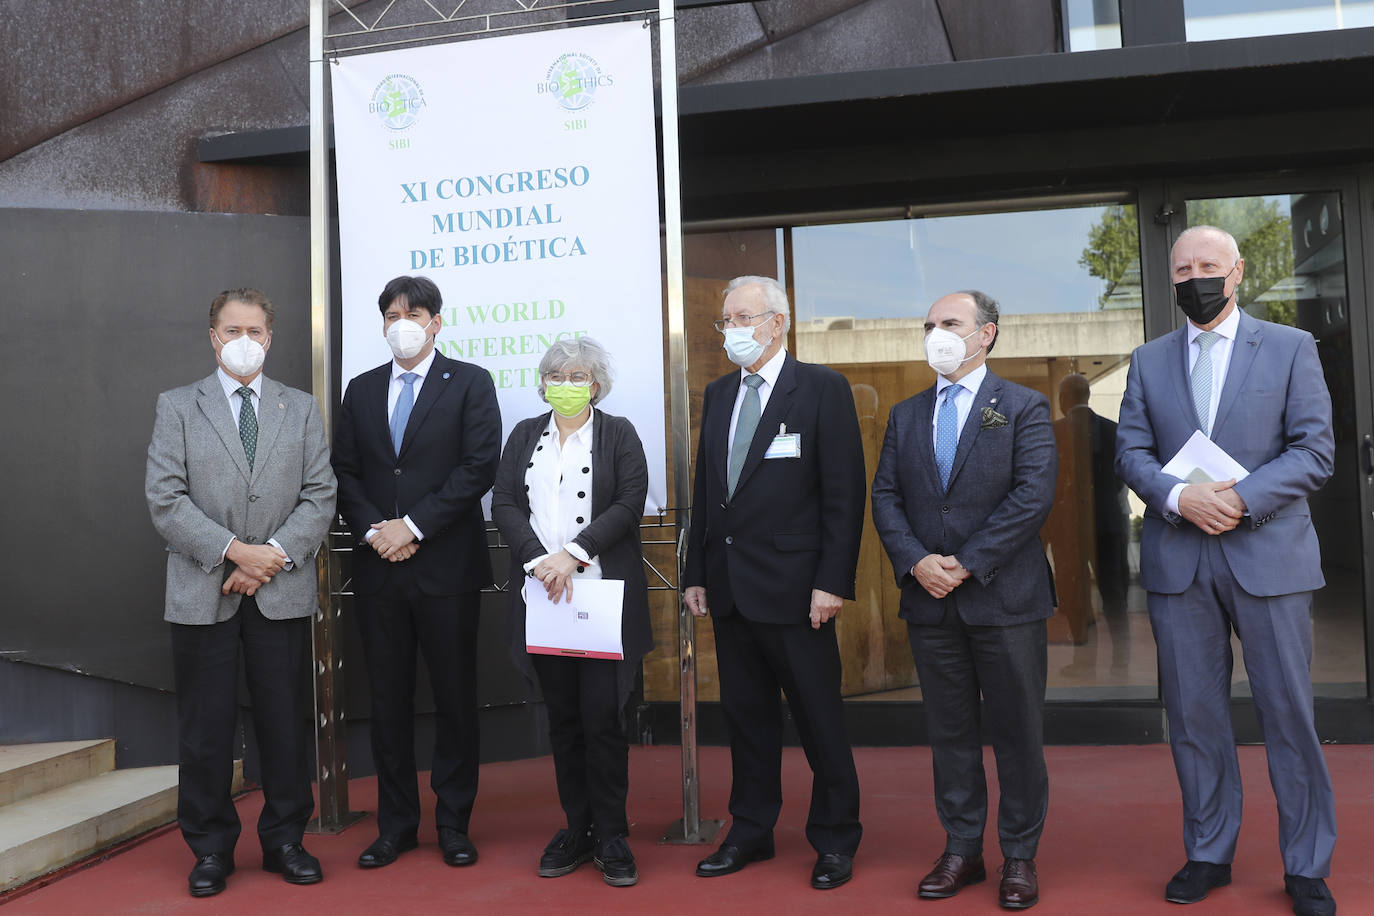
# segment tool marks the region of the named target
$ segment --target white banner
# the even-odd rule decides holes
[[[637,22],[562,29],[340,58],[332,68],[342,279],[342,377],[346,380],[390,360],[376,299],[388,280],[400,275],[425,275],[437,283],[444,298],[440,352],[489,370],[495,382],[507,435],[516,422],[548,409],[537,395],[537,363],[554,340],[589,335],[607,347],[615,362],[616,382],[604,408],[634,421],[648,457],[650,481],[646,512],[667,506],[664,443],[664,363],[657,166],[649,31]]]

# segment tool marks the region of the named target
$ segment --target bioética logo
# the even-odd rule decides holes
[[[574,112],[584,110],[594,102],[598,90],[615,84],[613,76],[604,72],[594,57],[578,52],[569,52],[561,55],[550,65],[542,82],[537,85],[537,93],[550,95],[565,111]]]
[[[419,114],[426,104],[419,82],[410,76],[402,74],[390,74],[383,78],[374,89],[369,104],[369,113],[373,114],[385,129],[399,131],[410,127],[418,121]]]

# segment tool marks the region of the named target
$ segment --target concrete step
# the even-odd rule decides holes
[[[115,769],[115,741],[111,739],[91,740],[0,746],[0,807]]]
[[[53,789],[0,808],[0,891],[8,890],[138,834],[176,819],[178,768],[172,765],[107,772],[72,784]]]

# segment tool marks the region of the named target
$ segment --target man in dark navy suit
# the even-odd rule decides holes
[[[378,781],[378,839],[361,854],[358,865],[367,869],[392,864],[400,853],[416,847],[420,815],[413,732],[416,648],[424,653],[433,691],[436,735],[430,783],[437,797],[436,828],[445,863],[456,866],[474,864],[478,854],[467,833],[477,788],[479,755],[476,698],[476,655],[480,589],[493,582],[480,499],[492,484],[500,455],[501,423],[493,382],[486,370],[437,354],[434,339],[442,325],[440,290],[427,278],[401,276],[389,282],[378,298],[384,329],[395,360],[358,376],[348,386],[337,419],[332,463],[339,480],[339,510],[355,537],[353,582],[371,689],[371,740]]]
[[[853,599],[864,506],[865,471],[861,437],[850,386],[842,375],[826,367],[799,362],[784,350],[790,307],[783,287],[770,277],[739,277],[728,285],[718,329],[724,333],[726,351],[741,369],[711,383],[705,390],[683,598],[696,617],[713,616],[723,709],[730,733],[732,763],[731,828],[721,847],[698,865],[698,876],[721,876],[773,855],[773,828],[781,808],[782,716],[778,689],[783,691],[815,778],[806,834],[818,854],[811,886],[825,890],[848,882],[861,834],[858,781],[841,711],[841,664],[833,619],[845,598]]]
[[[936,385],[892,407],[873,487],[874,522],[901,587],[900,616],[906,621],[921,688],[932,753],[936,809],[947,835],[944,852],[917,887],[920,898],[945,898],[986,877],[982,848],[988,806],[980,731],[980,693],[996,758],[1000,792],[998,834],[1004,863],[998,901],[1006,908],[1028,908],[1038,901],[1038,880],[1034,861],[1048,806],[1048,781],[1043,752],[1043,705],[1047,673],[1046,619],[1054,613],[1053,585],[1038,534],[1053,504],[1058,456],[1046,396],[995,376],[985,364],[998,335],[999,307],[988,295],[972,290],[947,295],[933,303],[925,323],[927,360],[938,375]]]

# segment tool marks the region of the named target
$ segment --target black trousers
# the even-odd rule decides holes
[[[987,811],[987,790],[980,730],[982,716],[978,697],[982,695],[996,760],[1000,790],[998,833],[1003,857],[1034,859],[1048,807],[1048,778],[1043,752],[1043,712],[1047,662],[1046,625],[1044,620],[1006,627],[971,626],[949,614],[941,625],[907,625],[920,684],[932,756],[936,809],[947,835],[945,851],[964,856],[981,854]]]
[[[437,797],[435,825],[467,832],[478,786],[479,760],[476,661],[480,603],[479,592],[437,597],[422,594],[408,576],[393,575],[380,593],[358,597],[358,616],[371,689],[371,744],[378,781],[378,830],[383,836],[413,836],[421,822],[413,725],[417,644],[423,654],[431,682],[435,712],[435,743],[429,782]]]
[[[628,834],[626,803],[628,788],[628,744],[619,697],[616,661],[572,658],[532,653],[529,658],[537,675],[546,705],[558,793],[570,831],[577,832],[590,826],[598,839],[607,840]]]
[[[265,850],[300,841],[314,808],[310,771],[312,703],[304,688],[310,663],[310,617],[271,621],[262,615],[254,598],[244,596],[234,617],[213,625],[171,625],[179,733],[178,821],[184,838],[197,857],[213,853],[232,853],[240,833],[240,821],[231,797],[239,658],[242,653],[260,759],[264,805],[257,824],[260,843]]]
[[[781,782],[782,720],[780,689],[785,696],[814,777],[806,831],[807,839],[819,853],[855,854],[863,832],[859,819],[859,787],[852,752],[844,726],[841,693],[841,664],[833,620],[814,631],[809,624],[773,624],[751,621],[737,611],[725,616],[713,616],[722,706],[731,740],[732,784],[729,806],[733,824],[724,842],[748,850],[770,843],[782,802]]]

